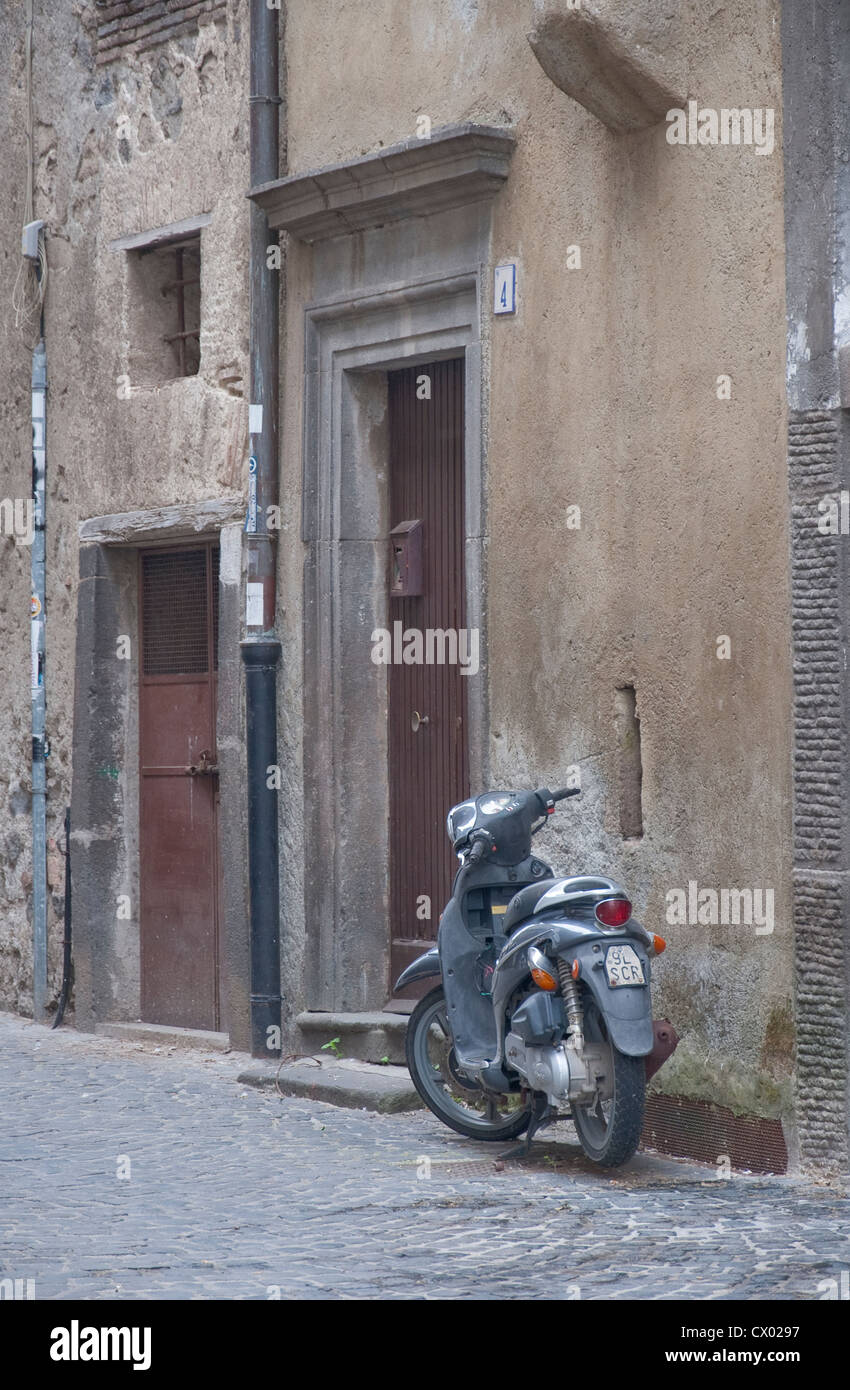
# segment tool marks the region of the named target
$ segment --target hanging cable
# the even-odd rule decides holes
[[[45,239],[42,235],[39,239],[37,262],[22,255],[12,294],[12,305],[16,330],[26,339],[31,351],[41,335],[41,318],[48,280],[48,269]],[[33,0],[26,0],[25,67],[25,132],[27,159],[26,170],[24,225],[34,222],[34,114],[33,91],[33,33],[34,29]]]

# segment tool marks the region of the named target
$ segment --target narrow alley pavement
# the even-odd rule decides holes
[[[317,1297],[395,1299],[823,1299],[830,1286],[844,1287],[850,1265],[850,1205],[844,1192],[795,1180],[735,1176],[723,1182],[705,1168],[644,1153],[614,1176],[594,1171],[575,1146],[552,1139],[536,1145],[529,1162],[497,1164],[500,1149],[455,1137],[428,1114],[376,1115],[248,1088],[235,1079],[247,1060],[242,1056],[195,1053],[48,1029],[0,1014],[0,1278],[32,1280],[35,1299],[308,1299]]]

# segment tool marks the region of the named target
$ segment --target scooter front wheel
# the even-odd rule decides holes
[[[406,1036],[406,1061],[414,1084],[425,1105],[446,1125],[464,1136],[485,1141],[499,1141],[516,1137],[526,1131],[531,1119],[531,1104],[524,1104],[519,1093],[499,1094],[488,1091],[459,1072],[456,1064],[443,989],[439,985],[421,1000],[410,1016]]]

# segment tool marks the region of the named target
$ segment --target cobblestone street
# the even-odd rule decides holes
[[[532,1162],[494,1167],[498,1150],[455,1137],[426,1112],[381,1116],[251,1089],[235,1081],[246,1058],[179,1051],[47,1029],[0,1014],[0,1086],[2,1090],[0,1270],[3,1278],[34,1280],[34,1298],[295,1298],[820,1299],[819,1286],[850,1266],[850,1215],[844,1194],[793,1180],[736,1176],[724,1182],[697,1166],[644,1153],[613,1177],[593,1171],[574,1146],[555,1137],[535,1146]]]

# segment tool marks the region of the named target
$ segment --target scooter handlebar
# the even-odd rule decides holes
[[[579,795],[581,789],[576,786],[571,788],[562,788],[551,793],[552,800],[556,802],[560,800]]]

